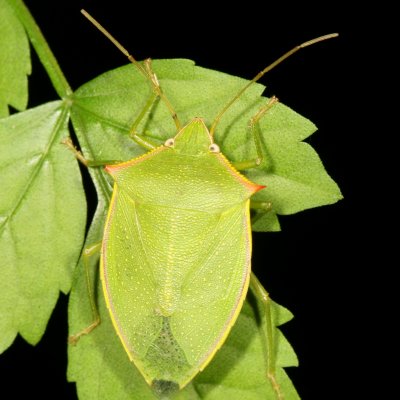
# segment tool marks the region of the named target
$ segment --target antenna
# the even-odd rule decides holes
[[[156,75],[152,71],[149,62],[145,63],[146,69],[123,47],[102,25],[87,12],[83,9],[81,9],[81,13],[102,33],[127,57],[129,61],[133,63],[138,69],[150,82],[156,95],[160,97],[167,107],[173,118],[176,126],[178,130],[181,128],[181,124],[174,109],[169,101],[163,92],[158,82]]]
[[[254,78],[243,87],[236,95],[236,96],[229,101],[218,114],[215,118],[211,126],[210,131],[211,136],[213,136],[217,125],[224,114],[231,106],[235,101],[239,99],[242,94],[254,83],[258,81],[262,76],[274,68],[282,62],[301,49],[322,41],[337,37],[339,33],[334,33],[321,36],[305,42],[293,48],[289,51],[284,54],[279,58],[257,74]]]

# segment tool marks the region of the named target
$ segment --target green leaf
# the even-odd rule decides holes
[[[28,86],[27,77],[31,72],[29,45],[25,31],[22,25],[15,15],[8,2],[4,0],[0,0],[0,76],[0,118],[8,115],[8,104],[19,110],[23,110],[26,108],[28,99]]]
[[[43,334],[48,320],[57,300],[60,290],[67,294],[71,285],[72,272],[77,262],[83,241],[86,214],[85,201],[80,174],[76,159],[61,141],[68,136],[68,126],[69,110],[63,102],[56,101],[0,120],[0,187],[2,191],[0,198],[0,293],[0,353],[10,345],[18,332],[31,344],[36,344]]]
[[[309,208],[333,203],[342,198],[340,190],[326,172],[316,152],[303,141],[317,129],[311,122],[282,104],[277,103],[259,122],[265,159],[261,167],[246,171],[246,175],[256,182],[268,187],[255,195],[255,200],[272,202],[272,211],[266,214],[256,214],[253,223],[253,231],[275,231],[280,229],[277,214],[286,215]],[[81,87],[75,94],[74,115],[78,115],[85,127],[84,137],[78,137],[87,158],[98,160],[127,160],[144,152],[127,136],[131,126],[142,109],[151,93],[150,85],[132,64],[106,73]],[[190,60],[154,60],[153,66],[162,87],[182,122],[186,123],[196,116],[201,116],[209,127],[214,118],[227,102],[234,97],[247,81],[243,79],[195,66]],[[264,87],[256,83],[225,113],[215,135],[223,153],[232,161],[242,161],[256,157],[253,136],[248,128],[249,121],[266,102],[267,98],[261,97]],[[139,132],[161,143],[176,133],[175,125],[165,105],[159,100],[137,128]]]
[[[326,172],[317,154],[311,146],[303,141],[317,129],[312,123],[282,104],[278,104],[269,111],[267,116],[260,121],[260,128],[263,133],[264,142],[266,153],[266,159],[262,168],[249,170],[247,176],[254,181],[267,186],[266,190],[261,191],[253,198],[256,200],[267,201],[271,202],[276,213],[282,215],[292,214],[310,208],[334,203],[342,198],[340,190],[336,184]],[[265,214],[253,223],[253,230],[260,231],[270,230],[269,215]]]

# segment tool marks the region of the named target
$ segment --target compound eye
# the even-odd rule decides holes
[[[213,153],[219,153],[220,151],[220,149],[218,145],[214,143],[209,146],[209,151]]]
[[[170,138],[166,140],[164,144],[167,147],[173,147],[175,142],[174,138]]]

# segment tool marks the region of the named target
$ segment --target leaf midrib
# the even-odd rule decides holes
[[[64,105],[62,108],[62,112],[59,117],[50,136],[48,143],[41,155],[39,161],[33,169],[31,174],[27,182],[14,206],[11,211],[4,219],[0,225],[0,232],[9,224],[21,205],[24,198],[25,198],[41,169],[43,164],[47,157],[54,143],[60,128],[66,120],[66,116],[69,112],[69,108]]]

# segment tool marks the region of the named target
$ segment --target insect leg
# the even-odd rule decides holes
[[[278,100],[274,95],[266,105],[261,108],[250,120],[249,127],[253,135],[254,140],[257,154],[257,156],[255,159],[237,162],[233,163],[233,166],[238,170],[243,170],[253,168],[260,166],[264,158],[262,149],[262,145],[261,134],[260,129],[258,125],[258,121],[267,113]]]
[[[266,212],[270,211],[272,208],[272,204],[271,202],[259,201],[251,200],[250,203],[250,208],[256,210],[258,210]]]
[[[85,269],[86,282],[88,293],[93,319],[89,325],[79,332],[73,335],[70,335],[68,339],[68,343],[75,345],[82,336],[88,334],[99,325],[101,321],[96,302],[95,298],[94,291],[93,283],[90,277],[90,260],[94,255],[98,255],[101,249],[102,241],[87,247],[83,251],[82,258]]]
[[[260,201],[250,199],[250,207],[253,212],[251,214],[251,220],[253,224],[259,219],[267,213],[271,211],[272,211],[272,203],[268,201]]]
[[[78,160],[80,163],[89,168],[90,167],[102,167],[106,165],[110,165],[119,163],[122,161],[120,160],[89,160],[85,158],[81,151],[79,151],[73,143],[70,137],[66,137],[62,142],[74,155]]]
[[[265,355],[267,366],[267,376],[276,394],[278,400],[283,400],[283,395],[276,377],[276,353],[277,349],[275,345],[275,327],[272,314],[271,304],[271,300],[268,293],[253,273],[251,273],[250,282],[250,289],[258,300],[261,301],[262,307],[260,311],[263,315],[261,317],[262,327],[265,337]]]
[[[144,135],[137,133],[137,128],[140,123],[152,106],[157,98],[157,93],[152,93],[144,107],[131,126],[129,134],[132,139],[139,145],[147,150],[150,150],[156,147],[158,145],[151,143],[148,139],[144,139]]]

